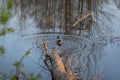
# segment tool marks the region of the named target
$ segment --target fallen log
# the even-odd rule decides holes
[[[54,80],[74,80],[74,76],[72,72],[73,71],[68,71],[66,70],[62,60],[59,55],[58,51],[55,49],[54,49],[50,57],[51,67],[52,75],[54,78]]]
[[[44,62],[45,64],[49,69],[51,73],[52,79],[53,80],[75,80],[74,74],[73,74],[71,70],[68,71],[65,67],[65,65],[64,65],[62,60],[60,56],[59,55],[59,51],[58,53],[57,49],[54,49],[50,55],[48,55],[48,50],[47,43],[44,39],[43,44],[44,49],[45,47],[46,54],[46,58]],[[50,66],[48,63],[47,65],[47,61],[51,62],[50,63]],[[49,67],[47,66],[49,65]]]

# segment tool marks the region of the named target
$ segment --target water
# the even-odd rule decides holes
[[[116,42],[118,43],[108,45],[105,47],[105,51],[104,56],[101,61],[101,67],[102,65],[101,69],[103,72],[104,76],[104,80],[119,80],[120,78],[119,73],[120,75],[120,62],[119,64],[120,57],[119,59],[120,55],[120,51],[119,42]],[[117,2],[116,5],[113,1],[109,1],[111,2],[106,6],[104,7],[104,11],[113,15],[114,16],[110,17],[110,21],[111,20],[109,23],[106,19],[105,23],[106,21],[108,24],[108,26],[112,26],[113,28],[113,35],[115,36],[119,36],[120,34],[120,30],[119,32],[120,28],[120,24],[119,22],[120,18],[119,14],[120,16],[120,10],[117,6],[117,4],[119,4],[119,0],[114,1]]]
[[[73,56],[77,57],[75,58],[77,59],[73,61],[75,61],[81,57],[73,54],[74,53],[76,53],[88,55],[90,52],[88,51],[92,49],[93,48],[97,48],[92,52],[98,52],[102,49],[99,50],[99,48],[103,47],[103,45],[99,46],[97,45],[99,41],[95,40],[91,41],[83,38],[78,38],[74,36],[64,35],[60,35],[64,43],[60,48],[56,45],[56,36],[59,34],[41,35],[33,35],[31,34],[39,32],[39,29],[34,27],[36,26],[33,20],[30,18],[27,19],[24,25],[24,28],[21,32],[19,24],[18,15],[16,15],[9,21],[8,25],[13,26],[11,27],[15,28],[16,32],[11,34],[7,34],[6,36],[2,37],[0,37],[0,45],[2,45],[5,47],[6,51],[4,57],[0,57],[0,71],[7,73],[14,69],[13,65],[12,65],[15,61],[20,60],[20,59],[22,56],[27,50],[32,48],[31,53],[29,56],[24,59],[25,67],[25,71],[28,72],[32,72],[36,74],[40,72],[43,76],[43,79],[47,78],[47,80],[51,80],[49,79],[50,75],[47,71],[47,75],[46,73],[41,73],[44,71],[40,70],[40,66],[37,64],[41,55],[43,55],[41,52],[40,46],[41,44],[41,38],[43,38],[44,37],[48,42],[50,50],[54,47],[58,48],[59,51],[66,51]],[[101,59],[98,64],[101,72],[104,76],[104,80],[119,80],[120,78],[119,73],[120,75],[120,62],[119,64],[120,56],[120,48],[113,44],[114,45],[107,45],[102,53],[104,53]],[[103,16],[99,19],[105,20],[104,21],[108,26],[113,27],[113,35],[115,36],[119,36],[120,34],[120,26],[119,28],[120,23],[119,22],[120,18],[119,13],[120,15],[120,10],[117,6],[113,1],[109,1],[111,2],[109,4],[105,4],[103,9],[102,10],[107,13],[111,14],[113,16],[109,16],[110,20],[109,22],[107,18],[108,17]],[[86,40],[88,41],[85,41]],[[69,45],[70,44],[72,45]],[[78,45],[79,44],[81,45]],[[94,46],[96,47],[93,47]]]

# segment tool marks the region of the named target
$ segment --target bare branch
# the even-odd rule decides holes
[[[76,26],[79,22],[88,17],[92,15],[91,11],[90,13],[89,13],[76,21],[73,25],[74,26]]]

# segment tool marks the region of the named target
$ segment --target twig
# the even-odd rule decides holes
[[[50,72],[50,68],[47,62],[50,60],[50,56],[48,54],[49,51],[47,41],[46,43],[45,39],[42,39],[43,45],[44,49],[45,47],[46,56],[45,54],[46,57],[44,61],[45,66],[46,65]]]
[[[92,15],[91,11],[90,13],[89,13],[76,21],[73,25],[74,26],[76,26],[79,22],[88,17]]]
[[[48,55],[48,51],[49,53],[48,48],[47,42],[43,39],[42,38],[43,45],[44,49],[45,47],[46,55]]]

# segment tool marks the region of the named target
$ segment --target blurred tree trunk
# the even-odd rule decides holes
[[[64,18],[65,22],[65,30],[68,34],[69,30],[69,26],[67,25],[70,25],[71,20],[70,16],[71,12],[71,0],[65,0],[65,15],[64,16],[65,20]]]
[[[3,5],[4,11],[6,9],[5,4],[5,0],[3,0]]]

